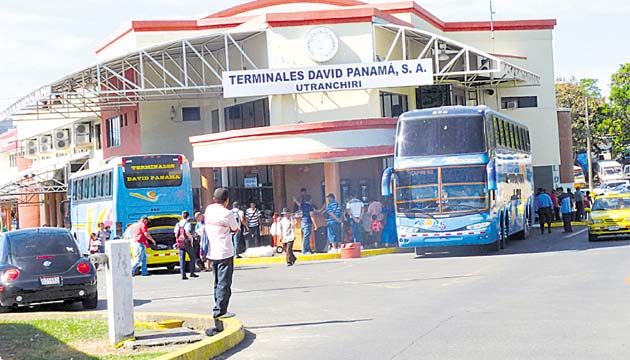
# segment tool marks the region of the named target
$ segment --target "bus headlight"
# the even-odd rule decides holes
[[[478,230],[483,229],[489,226],[490,226],[490,222],[482,222],[480,223],[469,225],[465,228],[468,230]]]

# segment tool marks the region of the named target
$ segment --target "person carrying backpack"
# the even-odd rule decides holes
[[[196,260],[196,256],[193,244],[192,227],[189,219],[189,215],[188,211],[182,211],[182,219],[175,226],[174,230],[176,241],[175,246],[179,251],[179,263],[182,280],[187,280],[185,267],[186,257],[187,253],[190,259],[189,266],[190,277],[195,278],[199,276],[195,274]]]

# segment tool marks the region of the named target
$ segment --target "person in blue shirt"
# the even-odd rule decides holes
[[[571,220],[572,218],[572,194],[570,193],[570,189],[567,189],[567,192],[560,195],[558,199],[560,203],[560,209],[562,216],[564,231],[566,233],[572,232]],[[559,191],[563,191],[563,188],[559,188]]]
[[[314,213],[315,209],[311,203],[311,196],[305,193],[301,197],[300,201],[294,198],[293,199],[297,206],[298,204],[302,214],[301,221],[301,229],[303,236],[302,250],[302,254],[315,253],[315,249],[311,249],[310,244],[310,238],[314,231],[317,231],[317,226],[314,220]]]
[[[536,212],[538,213],[540,226],[541,234],[544,234],[544,226],[547,222],[548,233],[551,233],[552,211],[553,206],[553,202],[549,194],[547,194],[545,189],[539,187],[535,202]]]
[[[327,234],[328,240],[331,245],[330,252],[335,253],[340,251],[341,233],[341,215],[342,211],[341,207],[335,200],[335,196],[333,193],[329,193],[326,198],[327,200],[327,206],[323,209],[323,213],[326,217],[327,229]]]

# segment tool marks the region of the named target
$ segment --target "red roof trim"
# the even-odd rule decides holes
[[[203,19],[216,18],[222,18],[235,16],[249,11],[256,10],[279,5],[299,3],[303,3],[324,4],[340,6],[350,6],[365,5],[364,2],[352,0],[257,0],[239,5],[217,12],[206,17]]]
[[[508,58],[518,59],[523,60],[527,60],[528,58],[524,56],[515,55],[503,54],[493,53],[489,53],[489,54],[497,57]]]
[[[390,14],[412,13],[425,20],[438,29],[443,30],[445,25],[444,21],[443,21],[419,5],[413,1],[406,1],[404,2],[400,2],[382,3],[374,4],[378,9]]]
[[[292,26],[353,22],[372,22],[373,17],[377,17],[395,24],[403,26],[412,26],[412,25],[380,10],[370,6],[364,6],[360,7],[355,7],[347,9],[333,10],[325,10],[305,12],[281,13],[270,13],[266,15],[268,25],[273,27]]]
[[[212,161],[194,160],[191,165],[196,168],[213,167],[224,167],[251,166],[269,164],[295,163],[300,161],[311,162],[314,160],[322,160],[339,159],[364,156],[386,156],[393,155],[394,151],[394,146],[386,145],[382,146],[355,148],[344,148],[319,151],[297,154],[287,154],[262,157],[250,157],[239,159],[222,160]]]
[[[133,28],[131,27],[125,31],[111,40],[100,47],[95,51],[96,53],[97,54],[103,50],[116,42],[128,34],[133,31]]]
[[[499,21],[494,21],[494,30],[497,31],[532,30],[552,30],[558,22],[554,19],[543,19],[541,20],[521,20]],[[446,25],[443,31],[448,32],[482,31],[490,31],[490,22],[486,21],[481,22],[451,22],[444,24]]]
[[[369,119],[347,120],[331,121],[299,124],[281,125],[234,130],[217,133],[194,136],[189,138],[189,142],[194,145],[202,143],[241,139],[256,137],[276,136],[317,133],[326,132],[333,132],[353,130],[380,129],[395,128],[397,123],[397,118],[367,118]]]

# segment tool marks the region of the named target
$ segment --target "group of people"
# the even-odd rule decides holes
[[[387,246],[395,244],[397,240],[393,208],[387,207],[377,200],[370,202],[366,209],[364,203],[355,196],[351,195],[345,205],[345,209],[338,203],[334,194],[330,192],[326,197],[326,204],[318,210],[312,203],[312,198],[307,192],[306,188],[301,188],[299,198],[294,197],[293,201],[295,205],[294,210],[301,212],[302,254],[314,253],[315,249],[311,249],[311,238],[318,228],[315,216],[320,215],[326,219],[326,236],[329,246],[328,252],[334,253],[339,252],[344,239],[342,230],[345,226],[349,230],[348,234],[352,242],[364,244],[370,243],[377,247],[381,242]],[[296,260],[292,248],[296,237],[294,232],[295,220],[288,208],[283,208],[280,220],[276,222],[278,229],[273,231],[282,242],[285,251],[287,265],[292,266]],[[364,234],[368,236],[370,240],[364,240]]]
[[[585,218],[584,209],[589,208],[592,201],[590,191],[583,192],[577,187],[574,193],[568,186],[565,193],[564,188],[560,187],[550,193],[544,188],[539,188],[536,195],[535,205],[537,214],[538,214],[541,233],[544,233],[544,225],[547,224],[548,233],[551,233],[551,221],[562,221],[564,232],[572,232],[571,221],[580,221]]]
[[[174,229],[176,241],[174,246],[179,250],[180,264],[180,273],[183,279],[188,279],[185,263],[186,255],[188,255],[190,262],[188,271],[190,277],[199,277],[195,273],[198,253],[203,261],[204,269],[214,273],[214,289],[215,305],[213,312],[214,318],[235,316],[227,311],[227,309],[231,293],[231,288],[233,269],[233,261],[235,254],[233,238],[233,234],[240,230],[240,225],[232,210],[227,209],[229,199],[228,190],[224,188],[217,188],[213,196],[213,203],[208,206],[204,214],[199,212],[195,214],[196,225],[194,231],[187,211],[182,212],[182,218],[177,224]],[[146,259],[146,249],[151,241],[155,246],[156,242],[149,232],[147,227],[149,220],[147,216],[143,216],[134,226],[133,235],[136,256],[131,271],[134,276],[139,267],[141,276],[150,276],[147,270]],[[198,240],[199,245],[198,252],[196,244]]]
[[[105,242],[110,239],[111,234],[111,230],[109,226],[106,226],[103,222],[99,222],[97,225],[99,229],[96,233],[91,233],[88,246],[90,254],[101,253],[105,253]]]

